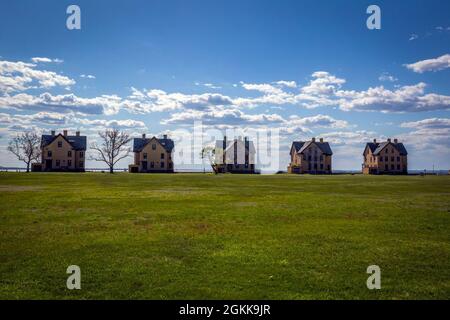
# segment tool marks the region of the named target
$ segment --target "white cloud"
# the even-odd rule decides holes
[[[289,116],[289,119],[285,120],[283,126],[279,129],[281,129],[282,133],[292,134],[297,133],[312,133],[314,128],[345,128],[350,126],[347,121],[335,119],[327,115],[319,114],[318,115],[306,117],[300,117],[296,115]]]
[[[223,87],[210,83],[202,83],[204,84],[197,82],[195,82],[195,85],[198,86],[202,86],[202,85],[208,88],[213,89],[220,89]]]
[[[385,72],[381,74],[378,79],[380,80],[378,81],[384,81],[395,82],[399,80],[395,77],[386,72]]]
[[[336,96],[342,99],[339,102],[341,109],[347,111],[353,110],[358,111],[380,111],[385,113],[392,112],[416,112],[438,110],[445,110],[450,109],[450,96],[439,95],[434,93],[426,94],[424,92],[426,85],[425,83],[420,83],[410,86],[404,86],[400,87],[395,90],[389,90],[381,86],[369,89],[365,91],[337,91]]]
[[[416,34],[411,34],[409,40],[409,41],[413,41],[419,38],[420,37]]]
[[[296,115],[291,116],[287,122],[287,123],[295,125],[315,127],[336,128],[345,128],[349,126],[348,122],[344,120],[337,120],[327,115],[320,114],[308,117],[300,117]]]
[[[132,87],[132,94],[127,100],[123,100],[121,105],[124,109],[134,113],[141,114],[153,112],[159,112],[186,109],[191,109],[198,110],[205,109],[211,106],[228,105],[232,105],[233,101],[230,97],[217,93],[194,94],[190,95],[181,93],[168,93],[162,90],[153,89],[151,90],[138,90]]]
[[[74,118],[72,123],[95,127],[95,129],[99,131],[102,128],[115,128],[123,130],[124,129],[139,129],[137,130],[147,129],[147,127],[143,121],[139,121],[130,119],[120,120],[112,120],[96,119],[92,119]]]
[[[58,86],[66,87],[75,84],[75,81],[65,76],[60,75],[52,71],[38,70],[36,68],[36,64],[21,62],[0,61],[0,92],[10,93],[16,91],[22,91],[33,88],[48,88]]]
[[[197,120],[201,120],[206,125],[215,125],[219,124],[228,125],[240,125],[251,124],[258,125],[270,123],[281,123],[285,120],[280,115],[276,114],[247,114],[236,108],[231,108],[211,107],[206,110],[188,110],[172,114],[169,119],[163,120],[161,124],[187,124],[185,123],[191,124]]]
[[[379,136],[376,132],[363,130],[356,131],[337,131],[325,133],[321,135],[324,139],[332,144],[341,145],[350,145],[352,144],[361,145],[371,141],[375,138],[384,138]],[[362,150],[361,153],[362,155]]]
[[[276,81],[275,84],[286,87],[291,88],[295,88],[297,87],[297,83],[295,81],[291,81],[279,80],[281,81]]]
[[[208,111],[210,106],[227,106],[235,108],[256,108],[261,106],[274,107],[284,105],[297,106],[310,109],[321,107],[330,107],[334,106],[346,111],[368,111],[395,112],[415,112],[437,110],[446,110],[450,108],[450,97],[433,93],[425,93],[426,84],[422,83],[409,86],[397,86],[393,91],[380,86],[363,91],[345,90],[341,88],[346,81],[327,72],[321,71],[312,74],[312,80],[306,85],[299,88],[300,93],[285,92],[281,89],[269,84],[256,84],[240,83],[246,90],[255,90],[264,94],[254,97],[231,97],[220,94],[209,93],[192,95],[180,93],[167,93],[161,90],[139,90],[132,88],[133,94],[126,100],[122,101],[122,107],[133,113],[144,113],[164,111],[186,110],[187,109]],[[395,77],[386,73],[381,75],[379,80],[397,81]]]
[[[323,71],[313,72],[312,76],[314,79],[310,81],[308,85],[301,88],[301,92],[305,94],[316,96],[328,96],[333,94],[347,81],[344,79],[338,78],[331,74]]]
[[[247,90],[251,90],[258,91],[265,94],[280,94],[284,92],[279,88],[272,86],[274,85],[264,83],[262,84],[252,84],[248,83],[240,82],[242,87]]]
[[[80,77],[83,78],[90,79],[94,79],[97,78],[93,75],[87,74],[89,75],[81,74]]]
[[[399,135],[399,138],[416,150],[423,152],[423,156],[428,159],[430,152],[432,152],[436,155],[446,155],[446,159],[449,159],[447,155],[450,155],[450,141],[448,138],[450,135],[450,119],[446,118],[430,118],[417,121],[407,122],[402,123],[400,127],[413,129],[413,131]]]
[[[450,128],[450,119],[448,118],[428,118],[430,119],[426,119],[417,121],[409,122],[405,122],[401,124],[401,127],[407,128],[424,129],[435,129]]]
[[[57,59],[52,59],[45,57],[34,57],[30,59],[32,60],[31,61],[35,63],[62,63],[63,61],[63,60],[56,58]]]
[[[437,58],[424,60],[420,61],[410,64],[405,64],[406,68],[407,68],[417,73],[423,73],[429,71],[438,71],[450,68],[450,54],[446,54]]]
[[[22,93],[12,96],[8,96],[0,97],[0,109],[14,109],[24,111],[23,110],[69,112],[73,111],[85,114],[105,114],[107,115],[116,114],[120,108],[121,98],[114,95],[104,95],[93,98],[82,98],[73,94],[61,95],[53,95],[47,92],[37,96],[29,95],[31,94]]]

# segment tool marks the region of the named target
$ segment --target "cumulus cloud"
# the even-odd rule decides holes
[[[22,91],[33,88],[48,88],[58,86],[68,87],[75,84],[74,80],[62,75],[56,73],[52,71],[38,70],[36,69],[37,65],[36,64],[21,62],[0,61],[0,92],[8,93],[16,91]]]
[[[45,57],[34,57],[30,59],[32,60],[31,61],[35,63],[62,63],[63,61],[63,60],[56,58],[57,59],[52,59]]]
[[[391,112],[416,112],[438,110],[446,110],[450,108],[450,96],[439,95],[433,93],[429,94],[425,94],[426,83],[419,83],[411,86],[404,86],[400,87],[395,90],[389,90],[381,86],[369,89],[365,91],[337,91],[336,96],[340,98],[339,103],[342,110],[348,111],[352,110],[359,111],[378,111],[386,113]]]
[[[153,112],[174,111],[172,110],[189,109],[200,110],[205,109],[211,106],[226,105],[232,105],[233,101],[230,97],[217,93],[193,94],[192,95],[180,93],[168,93],[162,90],[153,89],[151,90],[139,90],[135,88],[132,88],[132,94],[127,99],[122,101],[122,107],[132,113],[141,114]]]
[[[40,132],[46,128],[61,128],[68,129],[73,131],[82,129],[83,132],[93,134],[99,131],[105,130],[107,128],[116,128],[120,130],[136,130],[140,131],[148,129],[143,121],[131,119],[92,119],[79,117],[79,114],[73,113],[39,112],[38,113],[26,115],[13,115],[5,113],[0,113],[0,129],[6,130],[11,132],[20,131],[32,130]]]
[[[274,86],[270,84],[265,83],[261,84],[253,84],[241,82],[241,86],[245,89],[247,90],[251,90],[258,91],[265,94],[280,94],[284,92],[281,89]]]
[[[291,88],[296,88],[297,86],[297,85],[296,81],[291,81],[279,80],[281,81],[276,81],[275,84],[286,87]]]
[[[244,125],[252,124],[257,125],[271,123],[281,123],[285,120],[280,115],[276,114],[247,114],[236,108],[224,108],[212,107],[207,110],[188,110],[172,114],[169,119],[163,120],[161,124],[181,124],[186,123],[191,124],[195,121],[200,120],[207,125],[215,125],[219,124],[228,125]]]
[[[335,128],[344,128],[349,126],[348,122],[344,120],[338,120],[331,117],[327,115],[320,114],[308,117],[300,117],[296,115],[291,116],[287,122],[296,125],[316,127]]]
[[[313,80],[310,81],[309,84],[301,88],[301,92],[307,94],[317,96],[328,96],[334,94],[347,80],[339,78],[329,73],[324,71],[313,72],[312,76]]]
[[[436,58],[419,61],[411,64],[406,64],[405,67],[417,73],[423,73],[429,71],[438,71],[446,69],[450,67],[450,54],[446,54]]]
[[[47,92],[36,96],[24,93],[16,94],[18,95],[0,97],[0,109],[14,109],[22,111],[30,110],[35,111],[46,111],[69,112],[73,111],[85,114],[104,114],[108,115],[115,114],[119,111],[121,99],[120,97],[113,95],[104,95],[93,98],[85,98],[79,97],[73,94],[59,95],[53,95]]]
[[[82,125],[91,126],[95,127],[96,130],[101,130],[101,128],[114,128],[123,130],[124,129],[147,129],[147,127],[143,121],[139,121],[130,119],[120,120],[112,120],[96,119],[92,119],[74,118],[73,123]]]
[[[290,116],[289,119],[285,120],[283,126],[279,129],[281,129],[283,133],[291,134],[294,133],[308,133],[313,132],[313,128],[344,128],[349,127],[349,123],[344,120],[339,120],[335,119],[328,115],[318,114],[318,115],[306,117],[302,117],[295,115]]]
[[[363,130],[359,130],[355,131],[337,131],[321,134],[321,137],[333,144],[340,145],[350,145],[354,144],[361,145],[368,142],[373,140],[375,138],[385,138],[379,136],[376,132]]]
[[[171,114],[169,118],[162,121],[161,124],[191,124],[195,121],[202,121],[205,125],[218,127],[223,126],[232,127],[250,125],[257,127],[276,127],[280,129],[282,133],[286,134],[299,133],[305,133],[312,132],[312,128],[345,128],[350,126],[347,121],[335,119],[327,115],[318,114],[318,115],[306,117],[292,116],[287,119],[277,114],[264,113],[254,114],[246,113],[235,107],[212,107],[207,110],[187,110]]]
[[[428,118],[430,119],[418,120],[420,121],[406,122],[401,123],[401,127],[406,128],[431,129],[435,129],[450,128],[450,119],[448,118]]]
[[[132,93],[127,100],[122,101],[122,107],[130,112],[139,114],[162,111],[199,110],[207,111],[210,106],[226,106],[234,108],[256,108],[262,106],[267,106],[271,108],[283,105],[291,105],[309,109],[321,107],[337,107],[345,111],[364,111],[397,112],[415,112],[437,110],[446,110],[450,108],[450,97],[433,93],[425,93],[426,83],[419,83],[415,85],[397,87],[394,91],[387,89],[382,86],[367,89],[362,91],[346,90],[342,88],[347,81],[324,71],[312,73],[312,79],[304,86],[299,88],[299,93],[282,91],[282,88],[266,83],[258,84],[240,83],[244,89],[259,91],[262,95],[254,97],[231,97],[217,93],[196,94],[192,95],[180,93],[168,93],[164,91],[155,89],[149,90],[138,90],[132,87]],[[381,75],[379,80],[396,81],[395,77],[386,73]]]
[[[400,127],[413,129],[412,131],[399,135],[399,138],[416,150],[429,153],[431,152],[435,152],[435,154],[445,154],[447,159],[450,152],[450,141],[448,138],[450,135],[450,118],[429,118],[422,120],[402,123]]]

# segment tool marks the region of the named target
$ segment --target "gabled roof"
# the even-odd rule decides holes
[[[309,146],[313,144],[317,145],[320,150],[326,155],[331,155],[333,154],[330,146],[328,142],[312,141],[304,142],[298,141],[294,141],[292,145],[293,148],[295,148],[296,152],[300,154],[304,152]]]
[[[295,152],[299,152],[303,146],[304,144],[304,142],[296,141],[295,140],[292,144],[291,150],[293,147],[295,150]]]
[[[405,147],[404,147],[403,143],[397,143],[386,141],[387,142],[377,143],[368,143],[366,144],[366,148],[369,147],[374,156],[375,155],[379,155],[382,150],[389,144],[396,148],[400,155],[406,155],[408,154]]]
[[[173,140],[167,138],[163,138],[159,139],[155,137],[151,137],[153,138],[134,138],[133,141],[133,152],[141,152],[144,147],[153,139],[154,139],[160,143],[165,149],[168,153],[171,153],[174,147],[174,143]]]
[[[86,151],[87,141],[86,136],[65,136],[61,134],[57,134],[59,135],[42,135],[41,138],[41,147],[44,147],[52,143],[56,138],[60,136],[68,142],[73,148],[74,149],[78,151]]]
[[[378,147],[378,143],[367,143],[366,145],[366,149],[368,147],[373,154],[374,152],[377,148]]]

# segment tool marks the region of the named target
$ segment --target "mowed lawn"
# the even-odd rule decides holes
[[[0,298],[5,299],[327,299],[450,299],[450,176],[321,176],[181,174],[165,175],[84,173],[78,174],[0,173]],[[81,269],[81,290],[66,290],[66,270],[69,265],[78,265]],[[381,267],[382,290],[367,290],[367,267],[374,264]]]

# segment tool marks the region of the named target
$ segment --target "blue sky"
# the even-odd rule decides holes
[[[10,137],[23,129],[55,130],[81,130],[94,140],[95,132],[106,126],[115,125],[135,135],[168,133],[176,136],[178,128],[191,128],[195,119],[211,127],[222,128],[234,127],[281,128],[281,169],[286,166],[290,141],[323,136],[335,150],[334,169],[360,169],[364,143],[374,138],[398,137],[407,146],[411,169],[450,168],[450,147],[448,136],[450,129],[450,1],[220,1],[25,1],[19,0],[0,4],[0,91],[0,148],[4,150]],[[67,30],[66,25],[66,7],[75,3],[81,7],[81,30]],[[368,30],[366,8],[375,3],[381,8],[382,30]],[[9,153],[1,151],[0,165],[19,164]]]

